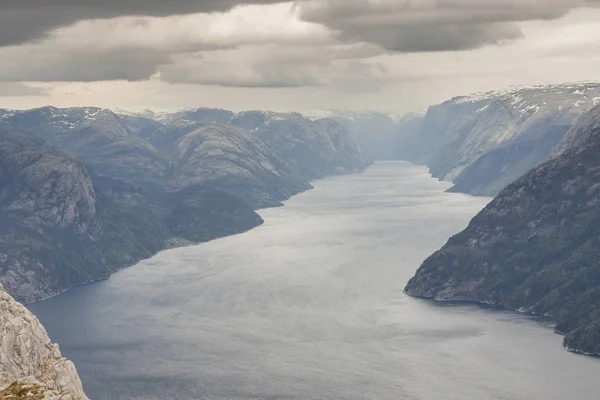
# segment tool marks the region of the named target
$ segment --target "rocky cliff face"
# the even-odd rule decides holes
[[[44,237],[63,232],[70,232],[70,236],[87,236],[96,215],[96,197],[91,180],[84,167],[80,162],[53,148],[41,140],[26,134],[0,131],[0,216],[3,222],[0,227],[0,270],[2,281],[10,292],[21,294],[21,299],[32,300],[52,293],[51,287],[56,286],[61,274],[54,263],[42,263],[43,253],[53,253]]]
[[[495,195],[508,184],[521,176],[532,168],[547,160],[554,148],[580,117],[600,102],[600,84],[586,84],[533,86],[455,98],[430,108],[425,116],[422,131],[412,135],[404,144],[404,159],[429,165],[433,176],[456,183],[453,190],[478,195]]]
[[[34,315],[8,295],[0,284],[0,398],[4,399],[67,400],[88,400],[83,391],[81,382],[73,363],[62,357],[57,345],[51,342],[45,330]]]
[[[560,321],[557,330],[566,334],[565,345],[570,350],[588,354],[600,354],[600,235],[600,107],[596,107],[585,116],[566,141],[561,154],[528,173],[505,189],[479,214],[473,219],[466,230],[450,239],[446,245],[424,262],[414,278],[406,285],[406,292],[411,295],[442,300],[463,300],[498,305],[527,312],[548,315]]]

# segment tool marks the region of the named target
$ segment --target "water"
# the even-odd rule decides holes
[[[110,280],[78,288],[32,307],[67,356],[76,363],[88,394],[93,400],[118,399],[274,399],[467,400],[596,399],[600,390],[600,361],[564,352],[551,321],[500,310],[467,305],[443,305],[406,297],[401,291],[422,260],[467,224],[489,199],[443,193],[448,186],[429,177],[424,168],[402,163],[381,163],[359,176],[339,177],[318,181],[314,190],[295,197],[282,208],[261,211],[265,225],[250,232],[190,248],[167,251],[113,276]]]

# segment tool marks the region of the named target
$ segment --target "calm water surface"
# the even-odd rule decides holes
[[[429,177],[425,168],[398,162],[377,164],[362,175],[331,178],[316,183],[316,189],[293,198],[282,208],[261,211],[266,225],[247,233],[188,248],[168,251],[114,275],[110,280],[82,287],[31,307],[67,356],[75,362],[92,400],[120,399],[270,399],[325,400],[329,399],[414,400],[530,400],[598,399],[600,395],[600,360],[565,353],[550,321],[498,310],[466,305],[442,305],[406,297],[401,290],[423,259],[464,227],[489,199],[443,193],[448,186]]]

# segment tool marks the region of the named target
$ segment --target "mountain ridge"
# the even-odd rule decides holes
[[[408,295],[439,300],[457,300],[496,305],[525,312],[550,316],[558,321],[557,332],[565,333],[564,346],[570,351],[591,355],[600,355],[600,264],[598,264],[600,243],[600,138],[600,106],[596,106],[585,118],[587,130],[582,125],[574,131],[586,138],[577,145],[537,167],[507,187],[482,211],[475,217],[464,231],[449,239],[445,246],[426,260],[406,286],[405,290]]]
[[[276,126],[253,132],[231,123],[223,124],[217,120],[236,115],[225,110],[201,109],[161,116],[163,123],[140,116],[118,115],[109,110],[92,107],[59,109],[53,106],[38,109],[0,112],[0,217],[7,222],[0,227],[0,280],[11,294],[22,302],[29,303],[53,296],[75,285],[106,278],[113,272],[167,248],[201,242],[246,231],[264,223],[255,210],[279,205],[293,195],[312,188],[309,181],[327,175],[362,171],[368,165],[359,147],[345,130],[333,121],[307,121],[302,116],[260,112],[263,116],[277,120]]]
[[[554,149],[582,115],[600,103],[600,84],[593,82],[584,83],[536,85],[523,86],[465,96],[459,96],[430,107],[424,117],[422,129],[407,135],[403,142],[402,158],[420,164],[428,165],[433,176],[442,180],[450,181],[455,184],[451,191],[487,196],[496,195],[505,187],[534,167],[549,159]]]

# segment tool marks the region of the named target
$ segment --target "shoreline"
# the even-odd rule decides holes
[[[404,294],[412,298],[439,304],[473,305],[483,308],[487,307],[532,317],[539,317],[547,318],[555,323],[553,330],[555,334],[565,337],[566,333],[557,330],[557,326],[563,322],[547,314],[539,314],[521,309],[523,308],[516,309],[499,304],[489,303],[473,300],[435,299],[437,298],[415,295],[411,294],[403,290]],[[577,355],[600,359],[600,354],[584,352],[584,351],[578,349],[565,346],[563,342],[562,346],[565,351]]]
[[[27,306],[46,301],[65,293],[70,290],[75,288],[109,280],[112,275],[129,268],[133,267],[143,261],[148,260],[164,252],[183,248],[197,246],[217,240],[246,233],[251,231],[263,225],[266,222],[261,218],[261,222],[253,227],[230,234],[213,238],[209,240],[200,242],[189,242],[181,245],[168,247],[168,246],[147,257],[138,259],[138,260],[124,266],[117,268],[110,272],[108,276],[102,277],[73,285],[35,301],[29,302],[21,302],[21,304]],[[333,177],[341,177],[345,176],[358,175],[363,173],[376,163],[370,162],[361,170],[356,170],[341,174],[330,174],[310,181],[311,184],[320,180]],[[293,194],[289,198],[282,200],[279,204],[254,210],[258,215],[258,211],[276,208],[285,207],[285,202],[300,194],[314,190],[312,184],[311,187]],[[169,238],[165,243],[166,244],[173,238]]]

